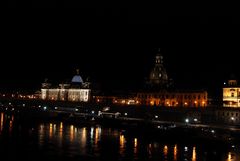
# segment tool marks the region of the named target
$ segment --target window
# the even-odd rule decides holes
[[[231,97],[234,97],[234,93],[231,93]]]

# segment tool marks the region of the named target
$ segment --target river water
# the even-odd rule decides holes
[[[14,115],[1,112],[0,115],[0,160],[58,160],[105,161],[125,161],[139,160],[144,161],[148,160],[155,161],[236,161],[240,160],[240,145],[229,145],[217,143],[213,143],[194,141],[183,141],[172,138],[165,138],[151,139],[136,133],[132,134],[120,128],[107,127],[103,127],[99,125],[79,124],[71,124],[60,121],[37,121],[29,120],[21,123]]]

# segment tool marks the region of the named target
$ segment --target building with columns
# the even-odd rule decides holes
[[[87,102],[90,101],[91,91],[89,88],[89,83],[87,82],[83,82],[83,80],[81,76],[79,74],[79,70],[77,70],[77,74],[72,78],[71,83],[63,83],[58,85],[60,86],[55,87],[50,83],[46,81],[43,84],[42,82],[41,95],[41,99],[46,100],[65,101],[83,102]]]
[[[238,83],[236,79],[231,79],[226,83],[224,83],[223,92],[223,106],[226,107],[240,107],[240,85],[239,87]]]

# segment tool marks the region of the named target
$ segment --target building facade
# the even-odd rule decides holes
[[[91,91],[89,88],[89,83],[87,82],[83,82],[83,80],[78,71],[77,70],[77,75],[76,75],[72,78],[71,83],[67,83],[61,84],[60,83],[58,87],[51,86],[53,85],[47,82],[42,83],[41,95],[41,99],[46,100],[65,101],[83,102],[87,102],[90,101]]]
[[[155,64],[149,75],[149,79],[146,83],[148,87],[147,89],[137,93],[136,97],[136,101],[140,104],[142,105],[159,106],[169,106],[174,107],[178,106],[185,107],[203,107],[207,106],[208,100],[208,95],[207,91],[203,90],[184,90],[186,91],[181,90],[173,89],[173,81],[169,78],[165,68],[164,69],[163,61],[163,57],[159,49],[157,54],[156,55],[155,60]]]
[[[240,107],[240,86],[238,84],[237,80],[233,79],[230,80],[229,79],[227,83],[224,83],[223,92],[223,106],[226,107]]]
[[[207,91],[160,91],[158,92],[141,92],[137,93],[137,98],[136,100],[140,103],[138,104],[154,106],[182,107],[205,107],[207,104],[208,99],[208,95]]]
[[[155,62],[154,66],[150,72],[149,77],[149,78],[146,83],[147,87],[150,89],[162,89],[166,88],[170,86],[170,79],[169,79],[165,68],[163,64],[163,57],[161,53],[159,48],[158,52],[155,57]]]

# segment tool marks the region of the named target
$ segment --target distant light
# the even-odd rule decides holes
[[[78,107],[77,109],[76,107],[75,111],[79,111]]]
[[[129,114],[125,113],[123,114],[126,116]]]
[[[226,82],[224,82],[224,85],[226,85]]]
[[[90,112],[93,114],[96,112],[94,111]]]
[[[155,116],[156,120],[158,117],[156,114]]]
[[[196,118],[193,120],[196,122],[199,120]]]
[[[236,119],[233,117],[231,117],[231,120],[234,121]]]
[[[189,119],[188,118],[184,120],[186,121],[184,122],[189,123]]]
[[[55,107],[55,110],[59,109],[57,108],[59,107]]]
[[[42,108],[45,110],[47,110],[47,107],[45,106]]]
[[[184,150],[187,151],[188,151],[188,147],[184,147]]]
[[[215,131],[213,130],[210,131],[213,133],[215,133]]]

